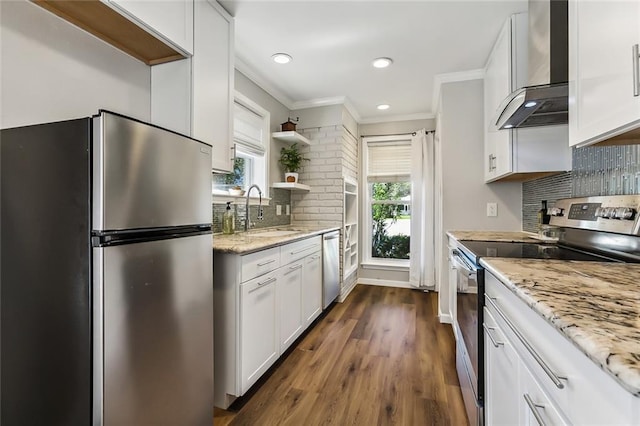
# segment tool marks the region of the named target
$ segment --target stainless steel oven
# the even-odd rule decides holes
[[[456,285],[457,291],[454,327],[456,338],[456,366],[468,418],[471,425],[483,424],[483,353],[481,334],[483,305],[482,297],[483,293],[483,274],[478,272],[483,270],[475,262],[475,257],[464,253],[461,248],[451,250],[451,262],[456,271]]]
[[[484,269],[479,265],[481,257],[491,257],[609,262],[629,262],[640,263],[640,195],[621,195],[617,196],[600,196],[558,200],[550,211],[552,226],[558,227],[559,241],[542,243],[532,238],[520,242],[506,241],[458,241],[457,247],[450,251],[451,262],[456,271],[456,284],[457,288],[454,321],[456,337],[456,366],[470,425],[483,425],[483,408],[486,397],[484,393],[484,338],[483,327],[484,287]]]

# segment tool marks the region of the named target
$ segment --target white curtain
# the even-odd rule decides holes
[[[434,229],[434,141],[432,132],[427,133],[424,129],[420,129],[412,139],[411,144],[412,155],[411,174],[412,189],[411,194],[411,208],[410,269],[410,282],[412,286],[420,288],[435,288]]]

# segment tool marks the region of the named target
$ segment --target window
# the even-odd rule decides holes
[[[263,192],[263,196],[267,197],[268,192],[267,181],[267,173],[269,137],[269,125],[270,119],[269,112],[236,91],[234,106],[234,145],[235,155],[233,171],[227,174],[214,174],[212,181],[214,195],[229,195],[229,189],[236,187],[246,190],[251,184],[257,184]]]
[[[364,261],[370,263],[379,263],[394,264],[398,266],[409,266],[410,231],[411,227],[411,167],[412,163],[411,139],[403,139],[399,137],[376,137],[365,138],[364,151],[364,169],[367,181],[365,218],[369,222],[365,228],[365,234],[370,243],[370,247],[364,251]]]

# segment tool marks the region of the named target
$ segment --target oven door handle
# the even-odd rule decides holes
[[[469,263],[466,259],[464,255],[463,256],[458,249],[452,250],[452,261],[466,271],[469,275],[473,275],[477,274],[477,268]]]

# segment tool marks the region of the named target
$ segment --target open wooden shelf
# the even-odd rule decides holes
[[[289,143],[298,143],[304,145],[309,145],[311,144],[310,140],[298,133],[294,131],[286,131],[282,132],[276,132],[272,133],[272,137],[277,140],[283,141]]]
[[[272,185],[272,188],[286,189],[294,191],[310,191],[311,187],[310,186],[298,183],[281,182],[277,182]]]

